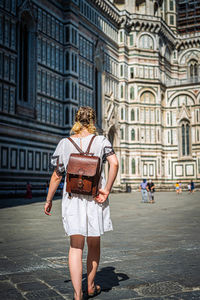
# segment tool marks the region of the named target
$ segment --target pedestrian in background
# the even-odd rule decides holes
[[[176,193],[179,194],[179,184],[180,183],[176,182],[175,189],[176,189]]]
[[[73,194],[69,195],[66,191],[66,179],[65,183],[62,201],[62,215],[63,225],[66,233],[70,238],[69,261],[69,267],[72,283],[74,290],[74,299],[79,300],[83,299],[82,286],[82,256],[86,237],[88,249],[87,260],[87,288],[88,298],[93,297],[101,292],[101,287],[95,284],[95,278],[100,258],[100,237],[104,232],[112,230],[112,222],[110,218],[110,211],[108,197],[117,174],[118,168],[118,161],[111,144],[103,135],[95,136],[96,132],[95,123],[96,119],[94,110],[90,107],[80,107],[75,118],[75,123],[72,130],[75,134],[70,137],[85,153],[92,139],[94,138],[91,148],[91,153],[95,156],[100,157],[102,163],[108,161],[109,167],[108,178],[106,183],[104,172],[104,168],[101,168],[101,179],[99,185],[98,195],[94,198],[89,195]],[[70,154],[77,152],[76,148],[67,138],[63,138],[59,143],[52,157],[52,164],[56,167],[52,175],[49,187],[49,191],[46,199],[46,203],[44,208],[45,214],[49,215],[52,208],[52,199],[61,181],[63,173],[67,170],[68,163]]]
[[[155,186],[153,182],[151,181],[153,180],[149,180],[148,184],[147,185],[149,197],[149,201],[151,204],[155,203],[154,198]]]
[[[194,193],[194,187],[195,189],[194,183],[191,179],[191,184],[190,182],[191,188],[191,193]]]
[[[188,190],[189,194],[191,191],[191,185],[192,184],[188,183]]]
[[[179,182],[179,194],[183,193],[182,192],[182,185],[180,181]]]
[[[27,181],[26,190],[26,198],[28,199],[32,199],[32,187],[30,183],[28,182]]]
[[[145,179],[143,179],[142,183],[141,183],[139,188],[142,194],[142,202],[144,203],[148,203],[148,200],[147,196],[148,196],[147,190],[148,190],[147,184],[147,180]]]

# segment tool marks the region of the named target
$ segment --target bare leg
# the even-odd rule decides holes
[[[74,294],[75,300],[81,300],[82,298],[82,253],[83,251],[85,238],[81,235],[74,235],[70,237],[70,241],[69,260],[69,266],[70,274],[74,290]]]
[[[87,266],[88,292],[89,294],[94,292],[94,285],[95,287],[94,281],[98,267],[100,258],[100,237],[88,237],[87,239],[88,249],[87,262]]]

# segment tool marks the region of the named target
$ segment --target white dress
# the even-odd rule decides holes
[[[110,218],[110,214],[109,201],[108,199],[102,204],[97,203],[91,196],[76,194],[71,194],[72,198],[68,197],[68,193],[66,191],[66,177],[63,191],[62,206],[62,215],[64,230],[68,236],[74,235],[93,236],[101,236],[104,232],[112,230],[112,223]],[[51,160],[52,165],[56,168],[59,174],[63,174],[67,169],[69,157],[71,153],[78,153],[77,149],[74,146],[67,138],[63,138],[58,144],[54,153]],[[105,162],[107,156],[114,154],[112,147],[108,139],[101,135],[100,136],[96,136],[91,146],[90,152],[96,156],[100,157],[102,163]],[[80,138],[72,138],[83,151],[86,151],[91,138],[92,138],[93,134],[88,135],[88,136]],[[104,168],[102,168],[101,178],[100,183],[100,188],[104,188],[106,183],[105,178],[104,172]],[[57,160],[59,163],[59,167],[57,167]]]

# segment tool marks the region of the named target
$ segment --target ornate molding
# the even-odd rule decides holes
[[[200,36],[198,37],[192,37],[188,38],[185,40],[178,40],[177,42],[176,49],[179,50],[185,50],[191,48],[200,48]]]
[[[18,18],[20,21],[23,13],[24,15],[24,12],[27,18],[27,21],[32,22],[34,26],[35,24],[36,26],[37,20],[37,13],[35,9],[31,0],[23,0],[25,1],[21,1],[21,3],[17,6]],[[30,15],[32,19],[31,21],[30,19]]]
[[[101,1],[103,0],[90,0],[91,2],[95,4],[96,8],[97,7],[105,14],[114,22],[117,23],[118,26],[120,22],[120,16],[116,8],[112,6],[110,2],[107,0]]]

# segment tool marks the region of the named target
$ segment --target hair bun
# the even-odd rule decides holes
[[[94,109],[88,106],[83,106],[81,107],[80,107],[76,114],[75,119],[75,123],[71,131],[77,133],[79,133],[82,129],[83,127],[87,127],[87,128],[90,133],[94,133],[96,132],[96,128],[94,124],[96,121],[96,115]]]

